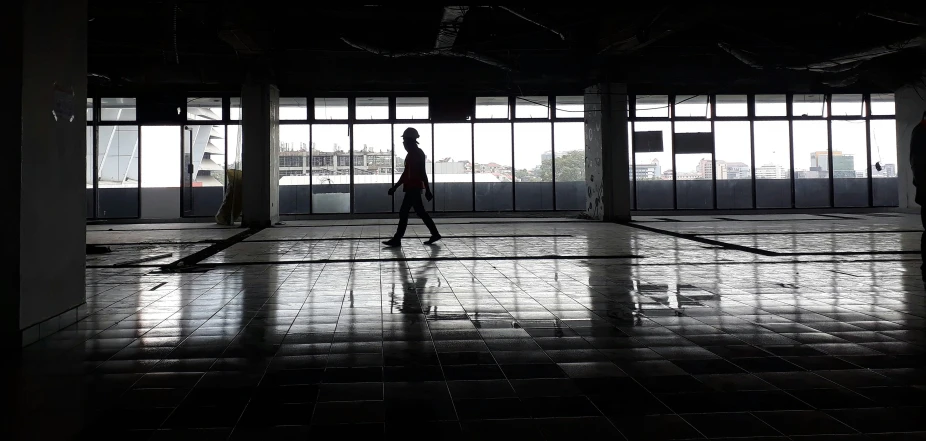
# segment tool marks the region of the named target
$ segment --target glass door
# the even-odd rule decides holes
[[[225,125],[186,125],[182,133],[181,166],[181,180],[182,188],[181,195],[183,216],[197,217],[214,216],[218,212],[224,197],[226,142]]]

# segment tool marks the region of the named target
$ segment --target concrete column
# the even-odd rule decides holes
[[[899,200],[899,207],[903,209],[911,209],[918,212],[919,206],[915,201],[916,191],[913,185],[910,158],[910,150],[911,134],[914,127],[922,121],[924,112],[926,112],[926,87],[913,88],[916,86],[907,86],[895,91],[895,103],[897,151],[898,160],[897,165]]]
[[[585,96],[585,122],[587,205],[586,213],[590,218],[612,222],[629,221],[631,208],[629,174],[627,119],[627,97],[625,84],[601,83],[586,89]]]
[[[243,226],[252,227],[267,227],[279,222],[279,90],[270,83],[246,84],[242,89],[241,99],[242,107],[242,171],[243,187],[242,212]]]
[[[16,347],[33,342],[75,322],[78,308],[85,302],[85,189],[87,41],[87,0],[33,0],[8,3],[0,23],[4,27],[2,101],[7,111],[2,119],[3,129],[0,134],[6,137],[2,174],[5,182],[3,219],[6,235],[3,251],[4,263],[0,312],[0,327],[4,346]]]

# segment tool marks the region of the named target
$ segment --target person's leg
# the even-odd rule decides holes
[[[412,197],[414,192],[406,192],[400,208],[400,217],[396,232],[393,239],[399,240],[403,238],[407,228],[409,213],[413,203]]]
[[[422,201],[420,193],[417,194],[412,203],[416,213],[418,216],[424,223],[428,229],[432,238],[441,237],[437,229],[435,224],[425,208]]]

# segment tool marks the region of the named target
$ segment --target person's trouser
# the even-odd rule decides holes
[[[433,221],[423,206],[421,194],[421,190],[406,191],[400,210],[400,219],[394,239],[399,239],[403,238],[407,227],[410,209],[414,208],[417,215],[422,220],[429,230],[432,237],[439,234]]]

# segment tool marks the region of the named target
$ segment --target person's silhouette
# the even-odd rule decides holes
[[[425,224],[429,230],[431,235],[425,244],[431,244],[442,239],[433,221],[425,209],[421,199],[421,191],[424,190],[426,199],[430,201],[434,198],[429,185],[426,170],[426,155],[418,146],[419,135],[416,129],[409,127],[402,133],[403,144],[407,152],[404,171],[394,186],[389,189],[388,194],[392,196],[400,184],[405,194],[400,210],[400,218],[396,233],[392,239],[382,242],[388,246],[401,246],[401,240],[404,236],[407,227],[409,212],[412,207]]]
[[[921,219],[924,229],[926,229],[926,112],[924,112],[922,120],[913,130],[911,135],[910,152],[910,159],[913,175],[913,182],[915,189],[915,202],[920,205]],[[925,263],[920,268],[926,272],[926,230],[921,237],[921,256]]]

